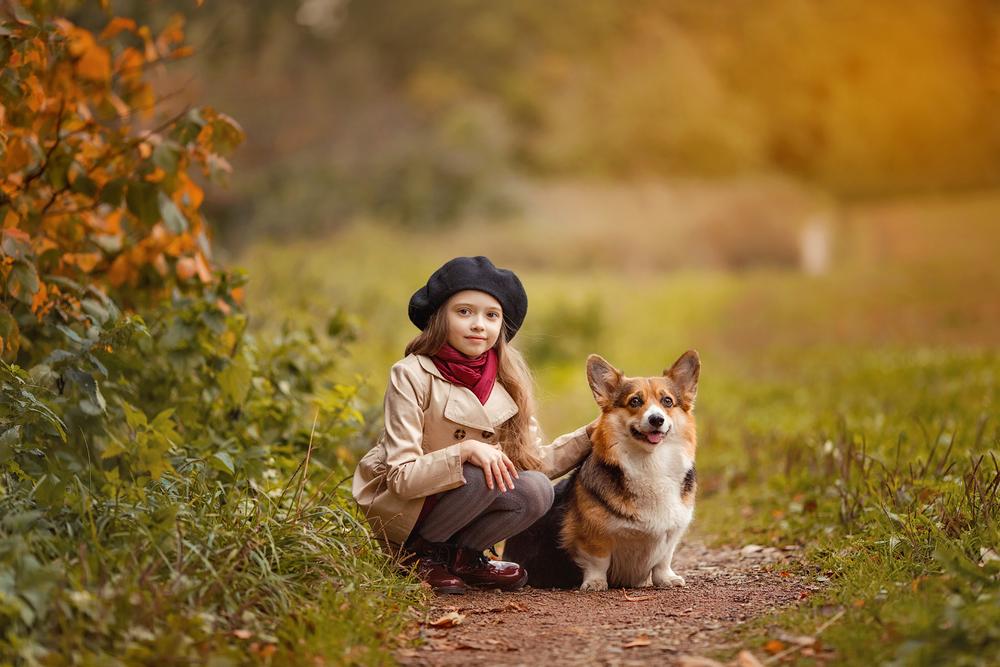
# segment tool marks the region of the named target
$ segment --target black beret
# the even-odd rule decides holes
[[[425,285],[416,291],[410,299],[408,309],[409,319],[421,330],[425,329],[432,314],[455,293],[465,290],[477,290],[490,294],[501,303],[508,339],[512,339],[522,324],[527,312],[527,295],[520,281],[512,271],[497,268],[489,259],[483,256],[471,257],[457,257],[447,262],[432,274]]]

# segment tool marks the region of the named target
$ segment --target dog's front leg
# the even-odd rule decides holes
[[[608,589],[607,575],[611,560],[610,549],[604,555],[589,553],[581,548],[577,553],[575,560],[583,572],[583,582],[579,590],[586,591],[603,591]]]
[[[652,571],[652,581],[655,586],[659,587],[682,586],[686,585],[683,577],[675,573],[672,568],[672,559],[676,548],[687,527],[683,525],[672,531],[666,538],[664,557],[654,567]]]

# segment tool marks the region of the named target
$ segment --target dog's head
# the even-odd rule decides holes
[[[701,364],[698,352],[689,349],[661,376],[634,378],[627,377],[600,356],[592,354],[587,361],[587,373],[590,386],[602,413],[598,429],[606,433],[608,428],[617,436],[616,441],[625,440],[649,452],[670,442],[694,445],[694,422],[693,413]]]

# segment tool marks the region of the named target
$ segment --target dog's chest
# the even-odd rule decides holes
[[[665,452],[659,456],[655,454],[643,460],[622,461],[628,477],[629,489],[634,494],[637,519],[630,528],[634,531],[651,535],[661,535],[687,525],[692,518],[693,506],[682,502],[681,494],[685,476],[693,465],[693,461],[679,452]]]

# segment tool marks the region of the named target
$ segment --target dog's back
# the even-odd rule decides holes
[[[559,545],[560,534],[563,521],[576,479],[577,471],[557,484],[554,489],[555,498],[551,509],[526,530],[506,541],[503,557],[522,565],[528,572],[528,585],[537,588],[578,588],[582,582],[582,571],[572,559],[569,553]]]

